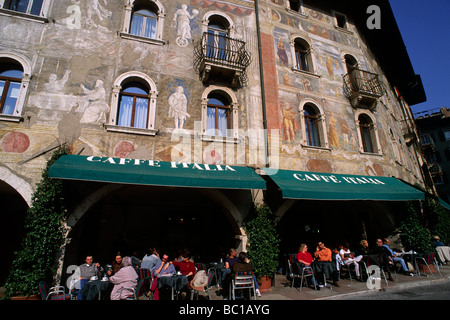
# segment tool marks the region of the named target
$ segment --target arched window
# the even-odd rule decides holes
[[[328,139],[326,134],[325,116],[322,109],[320,108],[318,104],[309,99],[307,99],[301,102],[299,109],[300,122],[303,127],[302,134],[302,146],[314,147],[329,148]]]
[[[145,74],[141,72],[136,72],[130,71],[118,77],[114,83],[113,94],[111,101],[111,109],[110,116],[107,128],[112,131],[128,132],[149,135],[155,135],[157,132],[154,127],[155,121],[157,92],[155,82]]]
[[[307,145],[312,146],[321,146],[319,131],[319,120],[320,116],[311,104],[306,104],[304,108],[305,132],[306,130],[306,141]]]
[[[130,82],[124,86],[121,92],[117,117],[119,126],[133,127],[138,128],[147,128],[149,115],[149,91],[146,86],[139,82]]]
[[[291,38],[291,43],[290,43],[293,61],[294,64],[293,69],[307,72],[314,73],[313,58],[312,53],[312,49],[309,43],[305,40],[299,37],[295,36],[295,37]]]
[[[227,36],[229,36],[229,24],[227,20],[223,17],[218,15],[212,15],[209,19],[207,31],[208,35],[207,40],[207,50],[206,55],[210,58],[215,58],[221,60],[226,60],[227,44]]]
[[[356,59],[352,56],[347,54],[344,57],[345,64],[348,77],[349,84],[352,92],[355,92],[359,90],[358,77],[358,70],[357,72],[358,67],[358,63]]]
[[[239,109],[237,99],[234,93],[230,88],[211,85],[202,93],[202,128],[203,138],[207,140],[212,136],[216,136],[234,139],[238,139],[238,129],[239,125],[238,120],[239,120],[238,111]]]
[[[374,125],[370,117],[364,114],[361,114],[358,118],[360,132],[362,145],[362,151],[364,152],[371,153],[375,153],[376,151],[376,139],[374,129]]]
[[[11,53],[0,53],[0,120],[14,121],[15,122],[21,121],[22,117],[22,112],[29,84],[31,72],[31,65],[27,59],[19,55]]]
[[[22,66],[20,64],[12,62],[0,64],[0,114],[10,115],[14,115],[14,114],[19,96],[21,85],[23,70]]]
[[[146,38],[156,39],[157,19],[157,14],[153,8],[148,9],[143,7],[142,9],[138,9],[133,11],[131,20],[130,33],[137,36],[147,37]]]
[[[5,0],[3,4],[2,8],[24,13],[38,16],[41,15],[42,7],[43,9],[44,0]]]
[[[226,137],[227,135],[227,130],[231,128],[231,123],[230,104],[228,100],[222,95],[218,93],[211,93],[208,97],[207,111],[206,116],[206,130],[207,134]]]
[[[295,68],[299,70],[307,71],[311,71],[309,69],[308,57],[309,53],[309,48],[305,46],[305,42],[300,40],[296,39],[294,46],[295,52],[295,64],[296,62]]]
[[[120,36],[132,39],[134,36],[139,37],[142,42],[142,38],[148,39],[147,42],[157,44],[163,44],[162,39],[162,35],[165,12],[163,7],[158,0],[128,0],[126,7],[123,31]]]

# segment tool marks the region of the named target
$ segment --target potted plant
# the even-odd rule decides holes
[[[274,225],[274,217],[270,208],[266,203],[261,205],[256,205],[250,220],[245,224],[244,228],[248,238],[247,246],[248,256],[254,268],[255,275],[258,281],[261,283],[260,290],[262,292],[271,290],[271,282],[277,270],[278,263],[279,245],[280,241]]]
[[[48,178],[48,169],[61,155],[69,153],[67,147],[60,147],[52,156],[42,174],[42,178],[33,194],[31,207],[28,209],[25,221],[25,226],[26,234],[23,240],[21,250],[17,252],[14,260],[11,266],[10,272],[5,284],[7,298],[18,297],[23,297],[27,298],[35,296],[39,294],[39,283],[43,280],[50,282],[55,271],[56,265],[55,261],[64,237],[64,232],[63,223],[65,216],[65,211],[63,189],[61,180]]]

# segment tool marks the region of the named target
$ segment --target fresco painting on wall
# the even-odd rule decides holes
[[[192,38],[191,29],[191,20],[195,18],[199,13],[198,9],[193,9],[190,14],[187,5],[183,4],[180,9],[176,10],[173,21],[174,21],[173,28],[174,26],[177,33],[176,42],[180,47],[186,47],[189,43],[190,39]]]
[[[296,139],[296,135],[298,131],[299,127],[298,120],[298,115],[294,107],[293,109],[288,102],[282,102],[281,105],[282,122],[282,126],[281,126],[283,142],[293,143]]]
[[[188,94],[185,88],[184,81],[177,79],[173,83],[169,84],[168,89],[171,93],[168,98],[169,109],[168,110],[168,117],[173,119],[174,129],[184,129],[187,119],[191,116],[188,112]]]

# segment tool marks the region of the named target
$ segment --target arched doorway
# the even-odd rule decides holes
[[[403,202],[363,201],[330,201],[298,200],[286,212],[281,218],[277,226],[281,241],[281,250],[282,254],[297,253],[300,243],[306,243],[311,254],[315,251],[317,241],[323,241],[327,248],[333,249],[344,242],[348,242],[353,250],[357,247],[360,241],[365,238],[369,241],[370,245],[374,247],[376,238],[389,236],[395,229],[395,214],[405,209]]]
[[[1,222],[0,242],[2,245],[2,254],[4,263],[0,263],[0,286],[3,285],[8,275],[14,256],[14,252],[20,250],[22,240],[25,235],[24,225],[26,213],[29,207],[27,203],[19,193],[15,189],[5,182],[0,181],[0,200],[2,204],[1,216],[2,224]]]
[[[103,264],[111,263],[118,250],[124,255],[134,254],[141,259],[145,254],[149,246],[154,246],[169,253],[173,259],[183,248],[189,248],[197,262],[210,262],[219,259],[222,252],[231,247],[236,247],[238,243],[235,237],[239,232],[235,217],[221,204],[206,191],[193,188],[179,188],[124,185],[110,189],[111,191],[93,204],[81,217],[68,235],[71,240],[66,249],[64,264],[66,268],[70,265],[80,265],[87,254],[93,255],[95,260]]]

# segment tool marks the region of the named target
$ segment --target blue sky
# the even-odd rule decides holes
[[[409,55],[415,72],[421,76],[427,98],[427,102],[411,106],[413,113],[444,107],[450,108],[450,20],[449,16],[450,12],[450,0],[430,0],[426,1],[416,0],[389,0]]]

